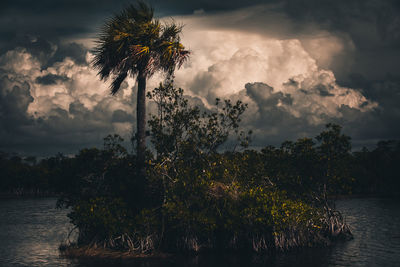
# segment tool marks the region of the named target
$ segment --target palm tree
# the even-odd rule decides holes
[[[110,88],[113,95],[118,92],[123,81],[129,76],[136,77],[138,86],[137,99],[137,162],[138,174],[144,176],[145,149],[146,147],[145,138],[146,108],[145,104],[146,92],[146,80],[159,70],[165,72],[171,76],[176,67],[180,67],[188,59],[189,53],[180,42],[179,34],[181,33],[182,27],[172,23],[163,25],[157,20],[153,19],[154,9],[143,2],[137,2],[137,5],[130,5],[114,16],[106,22],[97,41],[97,45],[93,52],[95,56],[92,62],[93,67],[98,69],[98,74],[102,80],[107,80],[111,75],[112,81]]]

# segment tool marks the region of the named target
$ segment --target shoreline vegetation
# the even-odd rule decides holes
[[[154,89],[148,97],[157,103],[160,114],[149,119],[149,133],[152,149],[146,152],[146,177],[137,176],[135,154],[128,153],[122,145],[123,139],[116,134],[105,137],[103,149],[83,149],[74,157],[66,157],[59,155],[36,162],[20,158],[2,156],[0,161],[3,172],[8,179],[0,180],[7,188],[13,188],[13,182],[19,185],[15,188],[33,188],[40,186],[39,192],[56,192],[59,196],[58,207],[70,208],[69,217],[77,232],[77,239],[59,246],[61,254],[67,257],[108,257],[112,258],[167,257],[176,253],[198,253],[223,250],[262,253],[291,250],[303,247],[327,246],[338,240],[346,240],[353,237],[340,212],[333,208],[335,199],[342,195],[381,193],[383,187],[393,188],[398,182],[395,178],[398,168],[400,142],[392,141],[380,142],[375,150],[369,151],[351,152],[350,138],[342,133],[340,125],[330,124],[315,139],[303,138],[294,142],[286,141],[279,147],[268,146],[257,151],[246,148],[251,136],[239,129],[240,117],[247,108],[243,103],[217,100],[215,113],[204,113],[197,108],[190,106],[181,89],[176,89],[171,81]],[[239,142],[233,151],[221,148],[229,140]]]
[[[92,258],[101,259],[141,259],[145,258],[158,259],[164,259],[179,255],[200,255],[204,253],[233,253],[238,252],[250,254],[269,255],[272,253],[280,253],[302,248],[321,247],[329,246],[340,240],[347,241],[353,238],[350,230],[339,213],[329,218],[327,223],[329,232],[314,234],[296,231],[288,232],[276,236],[268,242],[265,238],[261,237],[251,239],[252,245],[252,249],[235,246],[229,246],[234,242],[232,239],[227,248],[218,248],[207,242],[207,244],[199,244],[195,239],[183,241],[187,243],[185,249],[181,250],[171,250],[161,251],[151,247],[144,249],[139,244],[137,248],[132,247],[123,249],[110,246],[110,241],[106,242],[95,242],[85,245],[79,245],[75,243],[60,244],[59,250],[61,256],[69,258],[88,259]],[[121,239],[120,236],[115,239]],[[143,243],[143,240],[138,241]]]

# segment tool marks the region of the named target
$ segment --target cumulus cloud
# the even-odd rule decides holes
[[[220,30],[208,31],[203,30],[193,31],[185,32],[184,40],[194,52],[189,64],[176,74],[176,82],[189,89],[191,94],[201,97],[208,105],[213,102],[216,97],[230,97],[246,89],[247,95],[261,108],[268,108],[272,105],[280,106],[296,118],[307,116],[310,123],[321,123],[325,122],[321,117],[333,118],[342,116],[338,109],[343,105],[365,112],[372,110],[378,104],[368,100],[360,91],[338,85],[332,71],[322,69],[317,65],[317,61],[305,50],[301,42],[296,39],[281,40],[271,39],[262,35]],[[334,57],[334,51],[324,57]]]
[[[22,47],[9,51],[0,57],[0,99],[1,103],[0,120],[2,130],[0,138],[9,142],[2,142],[0,149],[6,149],[10,147],[28,153],[33,150],[52,153],[59,151],[68,152],[75,151],[83,146],[99,144],[104,136],[110,133],[117,132],[126,137],[130,135],[132,122],[134,118],[131,87],[135,86],[134,80],[129,79],[123,84],[122,91],[115,97],[110,96],[108,84],[99,80],[94,70],[89,66],[90,54],[87,53],[85,64],[78,64],[71,58],[67,57],[46,68],[41,62],[39,58],[34,56]]]
[[[381,138],[391,138],[399,131],[390,126],[400,117],[397,103],[400,98],[398,81],[377,80],[373,82],[365,77],[365,73],[372,73],[370,61],[376,59],[375,51],[369,48],[381,45],[380,39],[385,39],[385,47],[389,47],[390,53],[381,52],[380,67],[385,62],[393,62],[380,69],[380,73],[396,68],[398,62],[387,59],[399,50],[391,44],[397,43],[397,14],[386,10],[389,15],[387,21],[381,17],[377,32],[366,31],[362,28],[370,29],[376,21],[355,20],[353,14],[347,14],[345,2],[331,4],[344,16],[345,27],[325,9],[319,10],[326,18],[317,17],[318,5],[310,8],[309,16],[296,16],[293,12],[298,8],[293,1],[270,1],[274,4],[265,4],[221,12],[211,0],[195,4],[187,4],[185,11],[189,15],[174,18],[185,25],[182,41],[192,52],[191,58],[176,74],[175,83],[185,89],[192,104],[210,109],[216,97],[243,101],[250,104],[243,120],[243,126],[254,131],[255,145],[277,144],[287,139],[316,135],[327,122],[336,122],[345,126],[346,133],[353,135],[359,142]],[[48,40],[39,36],[25,35],[10,47],[0,45],[0,84],[0,149],[45,153],[72,152],[85,146],[99,145],[105,135],[116,132],[128,138],[135,119],[135,80],[131,78],[123,83],[121,93],[110,97],[108,83],[99,80],[94,69],[89,67],[91,35],[77,36],[71,33],[61,32],[62,40]],[[343,77],[356,68],[362,74],[350,76],[348,83],[338,82],[337,76]],[[155,87],[164,77],[158,74],[148,81],[148,91]],[[45,30],[53,34],[56,30],[49,25]],[[149,111],[154,112],[155,106],[148,102]],[[88,29],[76,29],[76,33],[85,33]],[[231,7],[242,7],[246,5],[239,4]],[[365,51],[372,51],[369,58]],[[380,8],[378,14],[385,13]],[[360,46],[365,40],[366,46]],[[254,4],[262,3],[255,0]]]
[[[217,30],[213,31],[189,31],[185,33],[183,40],[193,52],[190,63],[176,74],[176,81],[182,84],[191,90],[212,101],[214,97],[226,96],[238,92],[243,89],[246,82],[266,82],[280,91],[283,82],[294,76],[310,72],[316,71],[317,67],[315,60],[308,55],[298,40],[281,40],[271,39],[255,34],[247,34],[239,32]]]
[[[245,117],[244,124],[255,131],[256,139],[259,145],[281,142],[286,138],[293,139],[303,136],[312,136],[317,134],[326,123],[334,121],[344,125],[350,125],[365,116],[370,116],[379,107],[379,103],[366,97],[361,89],[338,85],[333,71],[321,67],[318,60],[314,56],[321,54],[324,58],[319,61],[332,62],[341,48],[341,39],[332,37],[321,38],[317,36],[313,39],[308,39],[308,46],[313,47],[323,46],[324,42],[331,43],[327,48],[316,51],[312,55],[304,46],[304,41],[295,38],[287,39],[278,39],[257,33],[249,33],[217,28],[209,30],[196,23],[192,28],[188,19],[182,40],[193,52],[191,59],[181,70],[176,73],[176,83],[186,89],[190,95],[200,98],[207,107],[211,106],[215,98],[224,98],[239,99],[249,104],[249,108]]]
[[[362,113],[372,110],[377,104],[366,99],[360,91],[339,86],[332,72],[319,67],[316,60],[305,50],[301,42],[296,39],[279,40],[254,33],[247,33],[215,29],[211,31],[199,28],[184,32],[183,42],[194,52],[191,59],[182,69],[176,72],[176,85],[183,87],[193,103],[210,108],[216,97],[238,99],[250,104],[244,122],[246,127],[256,129],[255,133],[262,137],[259,143],[276,138],[287,128],[295,129],[315,128],[333,119],[343,117],[344,106]],[[84,145],[100,143],[102,137],[109,133],[116,132],[128,138],[135,120],[135,81],[131,78],[122,84],[121,92],[114,97],[109,94],[109,84],[99,80],[95,71],[89,65],[91,54],[87,51],[84,64],[71,56],[56,60],[51,57],[44,61],[23,47],[8,51],[0,57],[1,76],[3,100],[17,103],[13,108],[5,106],[3,114],[11,112],[20,116],[19,121],[13,121],[14,129],[1,133],[8,138],[15,140],[14,132],[18,130],[22,139],[17,142],[22,145],[28,142],[47,145],[58,144],[53,149],[77,148]],[[148,82],[148,90],[157,86],[163,75],[157,75]],[[52,56],[57,55],[60,46],[55,46]],[[294,132],[287,137],[298,137],[299,132]],[[149,110],[154,112],[154,106],[150,105]]]

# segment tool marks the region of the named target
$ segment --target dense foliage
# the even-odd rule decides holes
[[[79,180],[85,172],[91,172],[96,169],[95,159],[102,167],[104,159],[101,155],[108,150],[104,147],[103,149],[91,148],[82,149],[78,154],[72,157],[67,157],[61,154],[47,158],[39,159],[31,156],[25,157],[0,151],[0,195],[21,196],[25,195],[38,196],[58,195],[62,192],[74,190],[75,180]],[[372,149],[363,148],[359,151],[345,153],[344,167],[341,171],[346,171],[341,180],[328,186],[328,195],[370,195],[395,196],[399,194],[400,181],[397,176],[400,171],[400,141],[381,141]],[[222,156],[235,157],[244,154],[264,162],[259,166],[255,166],[264,168],[251,170],[255,173],[262,173],[266,177],[278,177],[282,187],[296,188],[296,184],[292,181],[298,179],[305,186],[297,190],[307,190],[302,193],[306,194],[316,184],[312,184],[313,177],[321,177],[324,170],[321,162],[317,161],[316,144],[312,138],[304,138],[293,142],[284,142],[280,147],[268,146],[259,151],[249,150],[241,152],[227,152]],[[125,153],[126,161],[130,167],[134,169],[135,161],[129,161],[136,156]],[[246,165],[246,162],[240,161],[239,166]],[[292,147],[288,151],[288,145]],[[230,172],[235,174],[235,170]]]
[[[244,103],[217,100],[213,112],[203,112],[199,108],[190,106],[181,89],[177,89],[168,81],[149,93],[148,97],[157,104],[158,113],[149,120],[151,142],[153,149],[146,154],[146,176],[137,176],[135,155],[130,154],[122,145],[122,138],[117,135],[110,135],[105,138],[103,149],[83,149],[74,157],[68,158],[61,155],[36,162],[34,158],[23,159],[2,154],[0,158],[2,191],[35,192],[58,192],[60,196],[58,205],[72,208],[69,217],[78,230],[78,245],[103,246],[109,248],[139,252],[182,250],[196,251],[204,249],[236,249],[260,251],[326,244],[337,237],[348,236],[349,232],[339,213],[333,209],[331,196],[340,194],[363,193],[392,193],[398,182],[397,177],[400,142],[380,142],[376,149],[351,153],[350,138],[342,133],[340,125],[330,124],[314,139],[308,138],[284,142],[279,148],[268,146],[258,151],[246,149],[251,135],[239,130],[240,117],[247,107]],[[240,145],[232,150],[220,150],[229,138]]]

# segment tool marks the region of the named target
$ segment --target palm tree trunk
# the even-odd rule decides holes
[[[145,177],[145,164],[146,134],[145,130],[146,122],[146,77],[143,72],[139,72],[137,79],[138,83],[137,106],[137,174],[141,177]]]

